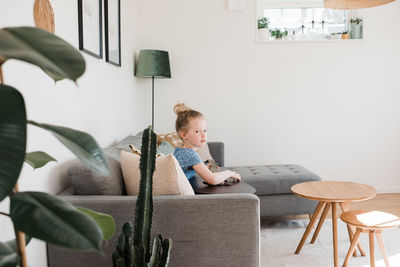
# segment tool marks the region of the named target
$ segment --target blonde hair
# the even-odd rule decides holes
[[[180,130],[186,131],[191,118],[203,117],[202,113],[199,112],[188,107],[183,103],[180,103],[175,105],[173,109],[177,116],[176,123],[175,122],[176,131],[179,135],[179,131],[182,131]]]

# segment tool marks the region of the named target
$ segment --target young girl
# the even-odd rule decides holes
[[[191,109],[182,103],[174,106],[174,111],[177,115],[176,124],[176,130],[183,142],[183,146],[175,149],[174,154],[187,178],[189,179],[193,178],[196,173],[200,175],[207,183],[214,185],[220,184],[230,177],[240,181],[242,177],[237,173],[229,170],[212,173],[204,163],[198,153],[194,149],[202,147],[205,143],[207,139],[207,126],[202,114],[199,112]]]

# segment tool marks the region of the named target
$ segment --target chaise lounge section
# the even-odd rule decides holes
[[[304,182],[315,181],[322,180],[319,176],[305,168],[301,166],[292,164],[280,165],[239,166],[224,167],[224,143],[220,142],[210,142],[209,145],[210,152],[217,164],[222,167],[221,170],[227,169],[238,172],[241,176],[243,181],[253,186],[256,190],[256,194],[260,200],[260,217],[306,214],[313,214],[315,208],[318,202],[298,197],[291,192],[291,187],[296,184]]]

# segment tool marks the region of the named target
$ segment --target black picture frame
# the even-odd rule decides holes
[[[102,28],[102,0],[78,0],[78,15],[79,37],[79,49],[94,57],[101,58],[103,57],[103,51]]]
[[[120,7],[120,0],[104,0],[104,6],[105,28],[105,49],[106,61],[112,64],[117,66],[121,66],[121,33],[120,12],[121,8]]]

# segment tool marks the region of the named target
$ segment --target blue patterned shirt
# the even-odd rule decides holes
[[[174,155],[179,163],[184,173],[188,179],[191,179],[196,173],[196,172],[193,168],[194,165],[198,164],[203,162],[201,158],[197,152],[190,148],[184,148],[176,147],[174,153]]]

